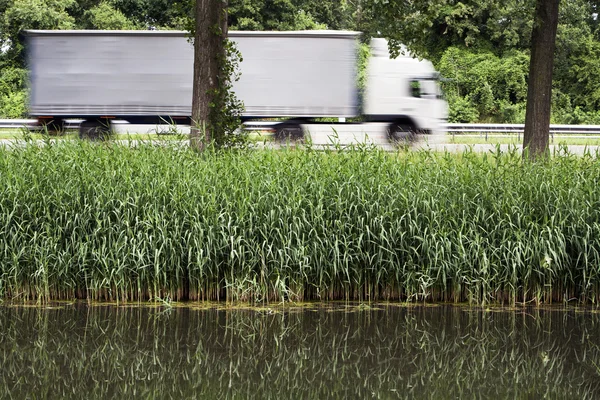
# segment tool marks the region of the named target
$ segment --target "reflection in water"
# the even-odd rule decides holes
[[[75,304],[54,309],[0,306],[0,398],[245,398],[303,399],[342,398],[542,398],[599,398],[600,391],[600,315],[589,312],[535,309],[493,312],[448,306],[407,308],[390,305],[368,310],[338,306],[316,306],[298,310],[219,310],[215,309],[91,306]]]

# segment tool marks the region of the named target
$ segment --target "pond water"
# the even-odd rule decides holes
[[[52,307],[0,306],[0,398],[154,399],[223,398],[298,399],[493,398],[537,399],[542,398],[600,398],[600,314],[589,309],[559,308],[480,309],[458,306],[349,305],[345,304],[311,305],[295,308],[228,309],[202,306],[168,307],[94,305],[74,303]]]

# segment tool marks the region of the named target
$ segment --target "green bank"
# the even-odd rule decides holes
[[[210,151],[200,154],[176,145],[88,143],[77,140],[0,149],[0,298],[10,301],[80,299],[107,301],[170,300],[218,300],[256,302],[323,300],[380,300],[469,302],[473,304],[574,302],[597,304],[600,293],[600,191],[600,165],[595,155],[552,157],[543,163],[525,163],[517,152],[480,154],[473,153],[387,152],[364,147],[348,151],[318,151],[309,149]]]

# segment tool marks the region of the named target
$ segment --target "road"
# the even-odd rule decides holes
[[[386,131],[387,123],[371,123],[369,124],[313,124],[305,125],[305,133],[309,143],[316,148],[343,148],[351,145],[358,146],[376,146],[389,151],[396,149],[388,140]],[[469,150],[476,152],[495,152],[499,147],[502,152],[507,152],[515,149],[515,145],[475,144],[453,144],[449,135],[442,134],[420,137],[419,141],[410,147],[415,150],[423,149],[441,152],[447,151],[454,153],[459,153]],[[173,129],[170,125],[136,125],[123,123],[125,124],[114,124],[113,127],[116,133],[143,133],[154,134],[158,132],[166,133]],[[600,153],[600,146],[570,145],[567,150],[572,154],[582,155],[587,152],[593,155]],[[559,146],[551,145],[550,149],[553,154],[564,153],[564,148]],[[0,146],[14,146],[16,142],[10,139],[1,139]],[[189,126],[181,126],[177,128],[181,134],[189,134]],[[263,146],[278,148],[278,144],[266,141]],[[517,145],[516,150],[520,152],[521,148]]]
[[[387,138],[386,128],[388,124],[378,124],[374,123],[363,125],[341,125],[337,126],[321,125],[308,125],[307,129],[314,145],[329,145],[336,144],[344,146],[349,144],[362,145],[374,145],[389,150],[395,150]],[[523,147],[505,144],[501,145],[483,143],[479,144],[450,144],[451,136],[443,134],[438,135],[422,136],[419,141],[410,147],[415,150],[429,150],[441,152],[447,151],[454,153],[459,153],[470,150],[476,152],[496,152],[499,147],[502,152],[516,151],[521,152]],[[600,154],[600,146],[570,145],[567,150],[571,154],[583,155],[587,152],[593,155]],[[550,145],[551,154],[564,154],[564,146]]]

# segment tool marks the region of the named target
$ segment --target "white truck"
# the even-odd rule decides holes
[[[340,31],[304,31],[266,32],[230,31],[229,38],[235,42],[242,55],[241,78],[234,85],[234,93],[244,104],[243,120],[276,119],[281,122],[274,126],[277,136],[303,136],[302,126],[318,118],[331,117],[344,119],[362,116],[363,122],[386,122],[391,139],[408,134],[439,132],[447,117],[447,106],[441,95],[437,73],[430,62],[405,56],[390,60],[385,39],[373,39],[365,89],[361,103],[357,83],[357,66],[358,32]],[[42,123],[58,125],[65,119],[82,119],[81,130],[82,137],[112,119],[120,119],[135,123],[158,123],[165,120],[189,125],[191,116],[193,73],[193,48],[184,31],[158,31],[30,30],[25,32],[30,73],[30,114]]]

